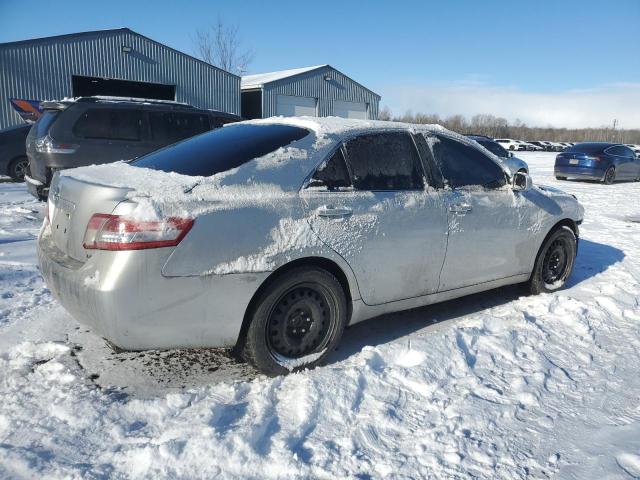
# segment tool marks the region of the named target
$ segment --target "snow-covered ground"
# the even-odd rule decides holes
[[[534,182],[556,185],[576,195],[586,208],[576,268],[567,290],[531,298],[514,286],[422,309],[382,317],[348,328],[340,348],[326,367],[274,379],[262,377],[224,352],[203,350],[113,354],[101,340],[76,323],[51,297],[36,268],[35,241],[43,213],[41,204],[30,198],[22,184],[0,183],[0,478],[227,477],[239,478],[433,478],[470,477],[493,478],[640,478],[640,183],[606,185],[582,182],[556,182],[552,175],[554,153],[519,153],[530,165]]]

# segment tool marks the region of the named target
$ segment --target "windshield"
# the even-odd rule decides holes
[[[303,128],[286,125],[275,125],[236,124],[208,132],[175,144],[135,160],[131,164],[135,166],[177,173],[192,176],[209,176],[238,167],[256,158],[261,157],[308,135],[309,131]]]
[[[506,150],[500,145],[495,142],[489,141],[484,141],[480,140],[477,142],[492,153],[499,157],[503,157],[504,158],[508,157]]]

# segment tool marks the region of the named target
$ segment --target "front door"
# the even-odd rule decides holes
[[[346,260],[355,274],[362,299],[366,304],[373,305],[424,295],[437,291],[440,273],[445,255],[447,236],[447,213],[439,192],[425,184],[422,165],[411,136],[404,132],[388,132],[360,136],[347,141],[320,167],[301,194],[309,223],[321,240]]]
[[[445,184],[443,192],[448,207],[449,231],[446,257],[440,279],[439,291],[445,291],[526,273],[530,266],[531,254],[531,234],[527,229],[535,206],[524,197],[508,188],[507,182],[508,178],[500,166],[480,150],[444,136],[434,136],[430,140],[435,161],[441,171]]]

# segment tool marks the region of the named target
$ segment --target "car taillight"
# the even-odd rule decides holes
[[[124,250],[138,250],[174,246],[178,245],[191,228],[195,220],[190,219],[170,218],[160,221],[138,221],[124,218],[118,215],[102,214],[94,214],[89,221],[85,233],[83,243],[84,249],[113,250],[117,251]]]
[[[78,148],[78,145],[69,143],[58,143],[54,142],[52,138],[48,135],[40,139],[36,140],[35,145],[36,152],[43,153],[70,154],[75,153]]]
[[[601,157],[597,156],[586,156],[587,161],[588,160],[596,161],[601,161]]]

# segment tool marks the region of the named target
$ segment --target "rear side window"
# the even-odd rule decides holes
[[[194,176],[209,176],[238,167],[254,159],[261,157],[308,135],[309,131],[302,128],[285,125],[258,125],[238,124],[214,130],[169,146],[133,161],[131,164],[135,166]]]
[[[205,132],[210,130],[209,116],[205,114],[177,112],[163,112],[151,111],[149,115],[152,139],[167,144],[173,143]]]
[[[506,178],[502,169],[488,157],[478,150],[446,137],[438,136],[433,148],[435,162],[439,167],[446,182],[453,188],[475,185],[482,186],[486,188],[498,188],[506,184]]]
[[[307,188],[316,188],[325,189],[330,191],[334,191],[351,186],[351,181],[342,150],[342,147],[335,151],[331,157],[318,168],[312,177]]]
[[[363,135],[350,140],[346,144],[347,159],[351,169],[354,188],[361,190],[420,190],[424,188],[424,176],[418,154],[411,138],[407,132],[392,132]]]
[[[139,110],[129,109],[90,108],[84,112],[76,122],[73,129],[74,134],[79,137],[93,139],[110,139],[115,140],[138,141],[141,139],[143,113]]]

